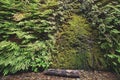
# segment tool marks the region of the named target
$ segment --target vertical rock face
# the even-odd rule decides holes
[[[105,64],[104,60],[99,48],[96,44],[96,40],[95,42],[97,35],[95,34],[97,34],[96,30],[92,29],[88,22],[87,21],[82,15],[83,14],[78,11],[80,11],[79,6],[80,8],[80,4],[79,0],[73,0],[75,1],[69,0],[65,0],[67,1],[63,1],[64,5],[63,7],[63,11],[61,12],[65,13],[63,15],[64,21],[62,23],[60,28],[58,28],[57,38],[56,47],[58,51],[59,52],[54,53],[53,56],[53,63],[52,67],[57,68],[63,68],[80,69],[91,69],[89,68],[98,69],[104,69],[106,65]]]

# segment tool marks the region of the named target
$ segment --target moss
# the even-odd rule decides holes
[[[54,57],[53,63],[52,67],[57,68],[61,68],[78,69],[88,69],[92,68],[97,69],[103,69],[107,66],[106,65],[104,61],[103,57],[98,46],[97,45],[94,40],[97,36],[96,37],[96,33],[97,32],[92,30],[92,29],[86,19],[79,15],[75,14],[72,13],[70,18],[67,22],[67,24],[63,24],[62,26],[62,30],[59,34],[58,32],[59,38],[57,40],[57,48],[58,52]],[[94,32],[95,32],[94,34],[93,32]]]
[[[57,42],[58,48],[58,52],[57,56],[54,57],[57,59],[54,63],[53,67],[66,68],[70,68],[75,69],[80,68],[84,68],[85,63],[84,65],[85,60],[82,58],[85,58],[85,54],[82,53],[86,53],[85,48],[87,46],[84,39],[87,39],[91,34],[90,31],[91,30],[89,25],[86,20],[86,19],[81,16],[74,14],[73,15],[72,13],[71,18],[67,23],[69,24],[65,24],[61,25],[63,26],[62,32],[58,33],[60,34],[60,36]],[[83,40],[80,41],[79,39],[81,39],[84,38]]]
[[[67,1],[69,0],[64,0],[65,2],[64,1],[65,7],[64,5],[65,10],[63,10],[64,14],[63,16],[64,16],[65,21],[59,24],[60,28],[57,30],[59,30],[56,35],[57,35],[57,39],[56,46],[57,49],[55,53],[52,54],[53,62],[52,67],[55,68],[61,68],[78,69],[91,69],[89,68],[98,69],[104,69],[106,68],[106,64],[99,47],[96,43],[97,35],[98,33],[93,29],[91,27],[85,18],[81,15],[80,10],[76,12],[76,9],[80,9],[77,7],[81,5],[77,2],[77,0],[73,2]],[[75,6],[75,7],[72,6],[76,5]]]
[[[87,36],[91,34],[89,31],[90,31],[90,27],[86,20],[86,19],[81,16],[74,14],[70,17],[73,19],[68,22],[69,23],[71,27],[69,27],[69,31],[74,30],[75,32],[73,33],[77,34]]]
[[[87,54],[87,58],[88,66],[93,69],[102,70],[106,70],[107,69],[107,65],[105,61],[104,57],[101,51],[100,52],[100,48],[98,46],[98,44],[97,46],[94,42],[93,47],[91,47],[91,49]]]

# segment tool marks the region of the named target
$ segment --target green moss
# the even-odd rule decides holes
[[[58,32],[59,38],[57,40],[57,44],[58,52],[54,57],[54,59],[52,67],[57,68],[61,68],[78,69],[87,69],[91,68],[98,69],[104,69],[106,66],[102,55],[99,48],[96,44],[94,40],[96,37],[97,36],[93,34],[97,34],[96,33],[97,32],[92,30],[89,24],[86,20],[86,19],[79,15],[75,14],[72,13],[71,18],[70,16],[70,20],[68,20],[67,24],[63,24],[62,26],[62,30],[59,34]],[[92,32],[96,32],[94,33]]]
[[[98,33],[93,29],[91,27],[85,18],[81,15],[80,10],[77,11],[77,8],[78,10],[80,5],[76,0],[72,2],[67,0],[64,0],[65,10],[63,10],[64,14],[63,16],[65,21],[58,23],[60,27],[58,30],[57,35],[56,33],[57,37],[56,47],[57,51],[56,52],[52,54],[53,60],[52,68],[61,68],[78,69],[88,69],[92,68],[97,69],[104,69],[106,68],[106,64],[99,47],[96,43],[97,35]]]
[[[93,44],[93,48],[92,46],[91,49],[87,54],[87,58],[88,66],[91,68],[99,70],[106,70],[107,69],[107,65],[105,61],[104,57],[101,51],[100,52],[100,47],[99,49],[98,45],[95,44],[95,41]]]
[[[81,16],[74,14],[70,17],[73,19],[68,22],[69,23],[71,27],[70,26],[68,30],[70,30],[68,31],[74,30],[74,33],[77,34],[85,36],[87,36],[91,34],[89,31],[90,31],[90,27],[86,20],[86,19]]]
[[[54,62],[53,67],[66,68],[71,68],[73,69],[82,68],[84,67],[84,63],[86,61],[82,59],[85,58],[85,54],[82,54],[86,52],[85,50],[84,52],[85,47],[87,46],[86,43],[81,42],[86,40],[79,41],[81,40],[78,39],[82,38],[80,39],[84,38],[85,39],[89,37],[91,33],[89,31],[91,30],[89,25],[86,20],[86,19],[81,16],[74,14],[73,13],[70,20],[69,19],[67,23],[69,24],[65,25],[67,24],[63,24],[63,28],[61,33],[59,33],[60,35],[60,37],[57,42],[58,44],[58,52],[57,56],[55,56],[56,59],[58,59]],[[81,55],[80,53],[81,51]]]

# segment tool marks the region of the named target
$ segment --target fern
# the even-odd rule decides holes
[[[118,73],[120,73],[120,68],[119,64],[120,66],[119,58],[120,60],[119,56],[120,58],[119,52],[116,51],[119,51],[120,47],[119,42],[120,44],[120,35],[119,37],[120,32],[119,28],[120,22],[120,17],[119,19],[120,14],[120,10],[119,6],[120,2],[115,0],[111,1],[113,0],[105,0],[105,4],[104,5],[103,0],[101,1],[94,2],[95,1],[93,0],[92,0],[93,2],[93,3],[89,2],[89,0],[87,0],[80,5],[82,5],[81,10],[85,15],[83,16],[86,16],[94,29],[95,29],[99,32],[97,33],[99,37],[98,40],[98,45],[100,45],[100,47],[104,54],[103,55],[105,56],[106,62],[110,70],[111,69],[112,69]],[[99,5],[101,4],[102,6]],[[89,5],[89,9],[88,7]]]
[[[1,67],[0,71],[5,75],[9,73],[15,73],[18,71],[28,70],[30,69],[34,71],[38,71],[41,68],[45,69],[49,67],[50,63],[51,63],[49,58],[51,53],[54,48],[54,38],[53,34],[55,31],[56,21],[53,21],[55,24],[52,24],[49,18],[52,17],[54,17],[53,12],[54,14],[56,9],[52,7],[56,7],[58,5],[57,1],[53,0],[51,1],[47,0],[43,2],[45,3],[41,3],[41,0],[18,0],[20,1],[12,0],[1,0],[0,3],[1,7],[0,8],[0,37],[1,35],[0,40],[0,67]]]

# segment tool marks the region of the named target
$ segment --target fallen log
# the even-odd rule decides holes
[[[45,71],[44,72],[45,75],[56,76],[65,77],[76,78],[80,78],[79,73],[79,71],[77,70],[72,70],[58,69],[49,69]]]

